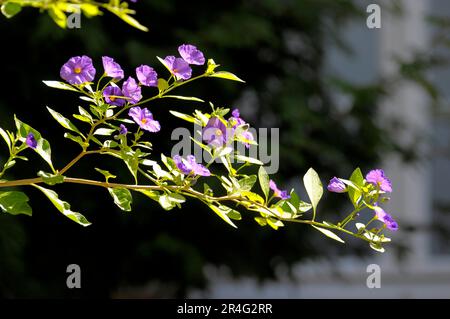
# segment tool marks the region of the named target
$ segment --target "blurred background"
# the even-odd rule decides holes
[[[103,55],[114,57],[130,75],[139,64],[149,64],[164,73],[155,56],[174,54],[181,43],[193,43],[226,69],[247,80],[245,84],[210,79],[188,86],[189,94],[221,106],[239,107],[244,118],[254,127],[280,127],[280,169],[276,178],[284,188],[295,187],[301,190],[301,177],[311,165],[319,172],[324,183],[333,176],[348,177],[357,165],[365,172],[372,168],[383,167],[393,182],[394,190],[388,209],[401,226],[384,254],[373,251],[363,243],[348,237],[345,245],[332,241],[303,225],[289,225],[277,231],[257,225],[250,214],[244,214],[237,230],[231,228],[201,204],[191,201],[180,210],[165,212],[154,202],[135,195],[133,213],[119,211],[103,189],[65,185],[54,186],[59,194],[94,224],[85,229],[63,217],[37,190],[25,188],[34,210],[33,217],[0,214],[0,296],[4,298],[163,298],[167,297],[250,298],[450,298],[450,200],[448,182],[450,178],[450,81],[449,54],[450,2],[442,0],[367,1],[359,0],[296,0],[190,1],[188,6],[183,0],[141,0],[134,6],[139,21],[150,28],[148,34],[132,28],[110,14],[94,19],[82,18],[80,29],[64,30],[58,28],[49,17],[27,8],[11,20],[0,18],[0,33],[2,37],[2,93],[0,97],[0,126],[12,130],[14,114],[40,131],[51,143],[57,167],[61,167],[78,153],[77,146],[63,138],[63,131],[44,109],[47,105],[69,117],[80,103],[76,95],[46,87],[41,80],[58,80],[60,66],[73,56],[85,54],[92,57],[99,72]],[[173,128],[186,125],[167,114],[167,108],[189,111],[209,106],[179,101],[163,102],[147,105],[164,127],[159,135],[151,135],[155,154],[170,153],[169,137]],[[333,221],[341,219],[346,206],[345,196],[327,194],[320,207],[320,215]],[[366,287],[367,267],[370,263],[381,266],[381,289],[370,289]],[[372,2],[381,6],[381,29],[368,29],[366,8]],[[80,264],[82,289],[68,289],[66,267],[70,264]],[[24,162],[16,165],[9,178],[34,177],[41,166]],[[127,175],[126,168],[108,157],[94,158],[105,169]],[[75,176],[100,178],[86,160],[71,172]],[[7,154],[3,144],[1,154]]]

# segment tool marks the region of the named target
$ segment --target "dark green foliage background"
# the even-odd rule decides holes
[[[174,54],[180,43],[193,43],[227,70],[235,73],[247,81],[245,85],[212,79],[195,82],[183,91],[220,106],[240,106],[233,104],[246,89],[256,93],[258,107],[251,122],[255,127],[279,126],[281,134],[280,171],[277,180],[282,185],[292,176],[301,177],[311,165],[320,173],[324,182],[334,175],[349,176],[353,168],[360,166],[364,170],[375,164],[381,151],[395,148],[386,133],[378,128],[374,120],[377,109],[377,100],[385,93],[379,82],[368,86],[359,86],[323,76],[325,36],[338,42],[337,33],[343,22],[363,16],[353,1],[316,0],[302,1],[250,0],[242,1],[198,1],[186,3],[180,0],[141,1],[135,5],[138,20],[151,29],[145,33],[132,28],[106,12],[104,17],[92,19],[82,18],[82,29],[63,30],[54,25],[49,17],[27,8],[11,20],[0,19],[0,33],[2,37],[2,92],[0,96],[0,126],[12,129],[14,114],[40,131],[51,143],[56,167],[60,168],[78,153],[77,146],[62,137],[63,132],[45,110],[45,104],[68,116],[74,112],[81,101],[72,93],[48,89],[41,80],[58,80],[60,67],[71,56],[86,54],[94,59],[98,74],[102,71],[101,56],[107,55],[115,58],[130,75],[139,64],[155,65],[160,73],[165,72],[154,57]],[[74,210],[82,212],[94,225],[83,228],[63,217],[34,189],[23,189],[29,195],[35,212],[32,218],[0,215],[0,297],[94,297],[127,296],[115,294],[119,287],[140,286],[155,280],[163,284],[153,293],[141,296],[150,297],[184,296],[188,288],[204,286],[206,282],[202,270],[206,263],[227,265],[235,275],[253,275],[263,278],[274,276],[275,265],[294,262],[318,253],[331,257],[361,247],[352,240],[344,246],[324,238],[318,241],[314,231],[300,225],[289,225],[277,232],[254,224],[251,214],[245,214],[238,230],[232,229],[201,204],[190,202],[181,210],[165,212],[156,204],[136,195],[131,214],[119,211],[105,190],[71,185],[56,185],[56,189],[62,198],[70,202]],[[159,134],[146,134],[154,144],[155,154],[170,152],[170,135],[172,128],[186,125],[167,114],[168,109],[178,109],[187,113],[201,106],[195,103],[176,101],[165,101],[147,105],[164,127]],[[107,157],[83,160],[69,175],[101,178],[92,165],[126,176],[122,181],[131,181],[123,164]],[[344,91],[352,96],[350,110],[343,119],[334,112],[334,102],[330,97],[330,89]],[[72,263],[80,264],[82,271],[82,290],[66,289],[66,266]],[[45,166],[20,162],[14,169],[11,178],[35,176],[37,171]],[[337,214],[342,206],[335,195],[328,195],[327,205],[321,204],[322,211]],[[302,46],[293,52],[286,44],[288,34],[294,34],[302,39]],[[349,120],[356,121],[358,129],[352,131],[343,123]],[[310,107],[311,98],[318,107]]]

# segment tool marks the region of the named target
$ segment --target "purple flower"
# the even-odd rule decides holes
[[[174,56],[167,56],[164,60],[164,62],[168,69],[173,73],[177,80],[181,79],[186,80],[190,78],[192,74],[192,70],[189,65],[185,60],[181,58],[177,58]]]
[[[114,85],[110,85],[104,89],[103,94],[104,97],[106,102],[111,105],[119,106],[123,106],[126,102],[125,99],[119,98],[117,97],[123,96],[123,94],[120,88]]]
[[[233,130],[233,134],[235,134],[235,129],[239,126],[246,124],[246,122],[241,118],[240,117],[240,113],[238,109],[234,109],[232,112],[232,117],[229,118],[228,123],[232,126]],[[244,144],[246,148],[250,148],[250,143],[244,141],[254,141],[254,138],[252,133],[247,130],[246,130],[242,132],[240,136],[236,136],[239,138],[240,137],[245,140],[241,142],[245,143]]]
[[[244,141],[240,140],[248,150],[249,147],[250,149],[250,143],[246,142],[245,141],[254,141],[254,138],[252,133],[248,131],[244,131],[241,135]]]
[[[347,191],[346,185],[339,179],[337,177],[333,177],[330,181],[327,187],[328,191],[338,193],[343,193]]]
[[[234,109],[232,112],[232,117],[229,118],[229,122],[234,129],[240,125],[246,124],[246,122],[241,118],[240,117],[240,113],[238,109]]]
[[[393,231],[395,231],[399,229],[397,222],[386,212],[380,207],[376,206],[374,210],[376,215],[376,218],[385,224],[387,228]]]
[[[78,56],[70,58],[62,67],[60,71],[60,76],[70,84],[80,84],[92,81],[95,77],[96,71],[93,65],[90,57],[84,55],[82,56]]]
[[[180,46],[179,45],[178,51],[182,58],[189,64],[202,65],[205,63],[205,59],[203,53],[199,50],[193,45],[188,44],[184,44]]]
[[[132,117],[135,122],[143,129],[152,132],[156,132],[160,131],[161,127],[159,122],[153,119],[153,116],[151,112],[146,108],[141,109],[140,107],[132,107],[129,111],[128,115]]]
[[[278,189],[277,185],[276,184],[273,180],[270,180],[269,183],[270,190],[271,188],[274,193],[274,196],[283,199],[289,199],[290,197],[286,190],[282,190]]]
[[[209,170],[205,167],[202,165],[197,163],[194,156],[192,155],[188,155],[186,159],[182,159],[179,155],[177,155],[173,157],[173,159],[180,171],[185,175],[191,175],[210,176],[211,174]]]
[[[33,134],[31,133],[29,133],[26,138],[26,142],[27,146],[33,149],[35,149],[37,146],[37,142]]]
[[[221,146],[227,142],[227,129],[225,124],[217,117],[213,117],[209,119],[207,125],[203,129],[202,135],[204,141],[206,141],[208,145],[215,147]]]
[[[371,170],[366,176],[366,181],[374,185],[379,187],[382,191],[388,192],[392,192],[392,187],[391,182],[385,175],[384,171],[381,169],[374,169],[376,170]]]
[[[124,72],[119,64],[114,61],[114,59],[107,56],[103,56],[102,58],[103,68],[104,66],[105,75],[111,77],[116,80],[119,80],[124,78]]]
[[[127,134],[128,130],[124,124],[120,124],[119,130],[119,134],[123,135]]]
[[[131,103],[136,103],[140,101],[142,99],[141,88],[137,83],[135,79],[130,76],[123,84],[122,87],[122,91],[123,95],[129,98]]]
[[[157,74],[155,70],[151,67],[147,65],[142,65],[136,68],[136,74],[139,81],[142,85],[152,87],[157,87]]]

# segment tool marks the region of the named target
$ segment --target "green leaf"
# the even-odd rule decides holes
[[[205,102],[202,99],[195,97],[180,96],[176,95],[164,95],[164,98],[173,98],[182,100],[186,100],[200,102]]]
[[[132,196],[130,191],[128,189],[124,188],[108,188],[108,190],[110,194],[113,198],[114,199],[114,203],[121,209],[125,211],[131,211]]]
[[[205,114],[198,110],[195,110],[194,113],[196,117],[200,120],[203,126],[207,125],[207,124],[209,120],[210,116],[209,114]],[[226,121],[222,121],[224,124],[225,125],[227,124]]]
[[[302,201],[300,201],[298,208],[299,211],[301,212],[305,212],[309,211],[312,207],[313,206],[309,203]]]
[[[37,175],[41,177],[44,183],[48,184],[49,185],[53,185],[63,183],[65,177],[61,175],[53,174],[42,171],[39,171]]]
[[[27,124],[21,121],[14,115],[15,122],[18,132],[19,140],[23,142],[26,140],[28,133],[32,133],[37,141],[37,146],[34,150],[47,162],[54,172],[53,165],[51,159],[51,148],[49,142],[43,138],[39,132]]]
[[[354,183],[355,185],[359,187],[363,187],[364,185],[364,178],[362,173],[359,167],[353,171],[353,172],[350,178],[350,181]],[[351,201],[355,208],[356,206],[357,208],[359,198],[361,197],[361,191],[352,187],[348,187],[348,194]]]
[[[116,130],[112,129],[104,128],[100,128],[96,130],[95,129],[94,135],[109,136],[113,134]]]
[[[224,146],[219,146],[221,147],[214,148],[213,153],[213,157],[216,158],[223,157],[233,152],[233,148],[232,147]]]
[[[313,168],[310,168],[304,176],[303,179],[304,185],[307,193],[311,201],[311,204],[313,208],[313,219],[314,221],[315,217],[317,206],[323,194],[323,187],[318,174],[317,173]]]
[[[88,123],[92,123],[92,120],[89,118],[85,116],[76,114],[71,115],[76,119],[80,120],[80,121]]]
[[[116,7],[107,6],[106,8],[111,12],[116,15],[124,21],[130,25],[142,31],[148,32],[148,28],[142,25],[135,19],[124,12],[120,9]]]
[[[258,194],[251,192],[247,191],[243,191],[242,193],[241,191],[241,195],[246,197],[251,201],[256,202],[260,204],[262,204],[264,203],[264,199]]]
[[[182,195],[178,193],[169,193],[168,196],[172,202],[180,204],[185,202],[186,200],[186,198]]]
[[[79,90],[78,90],[72,86],[66,83],[58,81],[42,81],[45,85],[50,86],[48,87],[59,89],[72,91],[79,92]]]
[[[9,136],[6,131],[4,131],[0,126],[0,134],[6,143],[8,147],[9,150],[11,150],[11,140]]]
[[[214,60],[212,59],[208,59],[207,64],[207,69],[205,73],[208,74],[213,74],[215,69],[221,65],[216,64]]]
[[[220,71],[213,73],[208,76],[213,77],[222,78],[224,79],[236,81],[245,83],[245,81],[244,81],[232,73],[225,71]]]
[[[230,219],[237,220],[242,220],[242,216],[241,216],[240,212],[236,211],[238,210],[231,209],[230,210],[227,214],[227,215]]]
[[[372,242],[369,244],[372,249],[374,250],[382,253],[385,252],[385,249],[383,248],[381,243],[376,243]]]
[[[363,236],[370,240],[371,241],[376,243],[380,243],[391,242],[391,239],[387,237],[383,236],[385,235],[380,236],[376,234],[371,231],[366,229],[366,225],[362,223],[356,223],[355,225],[358,230],[358,234],[359,233],[363,232]]]
[[[79,113],[79,114],[85,117],[91,119],[89,120],[93,121],[93,119],[90,113],[86,110],[80,106],[78,107]]]
[[[158,192],[150,190],[140,189],[136,189],[135,191],[139,192],[156,201],[158,201],[160,196]]]
[[[240,161],[249,163],[259,165],[264,165],[264,163],[257,159],[250,157],[248,157],[240,155],[234,155],[234,159],[235,158]]]
[[[285,225],[280,220],[270,217],[271,218],[266,218],[267,224],[273,228],[273,229],[277,230],[279,227],[283,227]]]
[[[75,136],[67,132],[65,134],[64,132],[64,137],[69,139],[77,143],[83,148],[85,145],[86,144],[80,136]]]
[[[88,17],[93,17],[99,15],[103,14],[102,13],[99,9],[98,6],[92,4],[86,3],[82,4],[81,3],[80,7],[84,14]]]
[[[126,149],[121,149],[121,157],[124,161],[127,166],[127,167],[133,176],[135,180],[136,185],[137,183],[137,172],[139,165],[138,151],[134,152],[130,149],[124,150]]]
[[[20,12],[22,8],[20,4],[12,2],[5,2],[1,7],[1,11],[4,16],[8,18],[11,18]]]
[[[175,111],[170,110],[169,112],[176,117],[177,117],[186,121],[193,123],[197,122],[197,120],[193,117],[186,114]]]
[[[209,154],[211,155],[211,148],[208,146],[202,143],[198,140],[197,139],[192,137],[191,135],[190,138],[193,142],[199,146]]]
[[[157,82],[157,86],[159,91],[159,93],[161,93],[168,89],[169,86],[166,80],[161,78],[159,78]]]
[[[225,209],[223,208],[227,206],[222,206],[218,207],[213,204],[208,204],[209,207],[220,217],[226,222],[230,225],[235,228],[237,228],[237,227],[228,216],[227,214],[230,209],[231,208]]]
[[[240,190],[243,191],[251,191],[252,188],[256,182],[257,178],[257,176],[256,175],[253,175],[245,177],[243,179],[239,180]]]
[[[65,14],[57,5],[58,4],[53,4],[49,6],[48,11],[49,14],[56,24],[62,28],[66,28],[67,20],[67,18]]]
[[[341,238],[331,231],[330,230],[319,227],[312,225],[312,227],[313,227],[321,232],[328,237],[342,243],[345,243]]]
[[[261,226],[266,226],[267,224],[267,219],[263,217],[256,217],[254,218],[257,223]]]
[[[70,120],[66,118],[61,114],[53,110],[47,106],[47,108],[50,113],[55,120],[62,126],[67,129],[75,132],[82,136],[84,135],[78,130],[78,129]]]
[[[99,169],[100,168],[95,168],[96,172],[97,171],[105,176],[106,182],[108,182],[109,178],[115,178],[117,177],[109,172],[110,171]]]
[[[172,201],[170,197],[166,194],[164,195],[159,196],[158,201],[161,206],[164,210],[170,210],[176,207],[176,203]]]
[[[266,201],[267,201],[269,194],[269,177],[264,167],[262,165],[259,169],[258,174],[258,178],[260,186],[265,196]]]
[[[88,226],[92,224],[84,217],[84,216],[77,212],[74,212],[70,209],[71,207],[69,203],[62,200],[58,198],[58,194],[52,190],[36,185],[32,185],[42,191],[52,203],[60,212],[73,221],[83,226]]]
[[[3,211],[13,215],[24,214],[30,216],[32,215],[32,209],[28,203],[29,199],[25,193],[17,191],[2,191],[0,194],[0,207]]]

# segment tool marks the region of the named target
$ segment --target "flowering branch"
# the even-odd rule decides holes
[[[193,155],[168,157],[161,153],[159,162],[151,157],[152,145],[147,136],[160,132],[161,126],[146,106],[156,99],[169,98],[198,102],[203,102],[200,98],[168,94],[177,88],[199,79],[213,77],[242,82],[236,75],[226,71],[218,71],[219,66],[212,59],[206,60],[202,52],[192,45],[183,45],[178,48],[180,57],[170,56],[158,59],[171,75],[166,79],[158,76],[156,70],[146,64],[136,68],[136,79],[130,75],[126,80],[123,69],[110,57],[102,57],[104,71],[101,77],[95,82],[96,70],[88,56],[73,57],[62,66],[60,75],[66,82],[44,81],[46,86],[76,92],[89,107],[79,107],[78,113],[72,117],[87,127],[81,130],[70,120],[58,112],[47,107],[51,115],[66,131],[64,137],[81,146],[81,152],[58,171],[53,167],[50,144],[37,130],[15,117],[16,133],[0,129],[0,134],[8,146],[9,156],[0,173],[0,179],[19,160],[28,160],[22,153],[33,149],[49,166],[51,172],[39,171],[36,177],[14,180],[0,180],[0,188],[32,186],[43,192],[61,213],[84,227],[91,224],[81,213],[72,211],[70,204],[60,199],[57,193],[43,185],[66,183],[95,186],[107,189],[115,204],[124,211],[131,211],[132,192],[138,192],[157,202],[167,211],[179,207],[190,197],[200,200],[228,224],[236,228],[235,221],[241,219],[241,213],[234,208],[241,207],[255,214],[254,220],[260,225],[277,229],[287,222],[307,224],[333,239],[344,243],[335,231],[367,241],[374,250],[384,251],[382,244],[391,240],[380,233],[385,229],[396,230],[399,225],[378,205],[388,199],[385,195],[393,191],[390,182],[382,170],[373,170],[364,177],[358,167],[348,180],[334,177],[328,185],[328,191],[347,194],[355,209],[337,224],[316,221],[318,204],[323,194],[323,186],[316,171],[310,168],[302,179],[310,202],[302,201],[293,188],[290,192],[281,189],[270,179],[262,163],[256,158],[247,155],[245,150],[258,145],[255,137],[237,109],[231,111],[226,108],[218,108],[211,104],[212,112],[207,113],[197,110],[191,115],[170,111],[172,115],[195,125],[200,129],[196,132],[201,138],[191,138],[207,158],[205,166]],[[134,179],[134,183],[109,182],[117,177],[112,173],[100,168],[94,168],[104,176],[104,181],[70,177],[66,174],[83,158],[92,155],[104,155],[111,156],[123,162]],[[7,213],[32,215],[26,194],[18,191],[0,191],[0,207]],[[358,223],[350,225],[365,208],[374,212],[374,217],[368,224]],[[192,76],[192,66],[206,65],[206,69],[200,75]],[[205,181],[215,178],[221,185],[221,189],[212,189]],[[158,91],[152,96],[145,99],[142,93],[143,88]],[[369,224],[375,220],[382,222],[380,227],[368,229]],[[253,166],[259,166],[258,175],[248,174]],[[220,174],[216,166],[223,166],[227,174]],[[242,151],[235,144],[244,146]]]
[[[6,18],[11,18],[20,12],[23,7],[30,7],[37,8],[41,11],[46,11],[49,15],[59,27],[64,28],[68,27],[68,22],[70,15],[83,13],[87,17],[89,18],[102,15],[103,13],[100,9],[106,10],[112,13],[130,25],[142,31],[148,31],[148,28],[140,24],[137,20],[131,16],[135,14],[135,10],[129,9],[127,1],[115,0],[103,1],[81,0],[0,0],[1,12]],[[131,2],[137,2],[137,0],[131,0]]]

